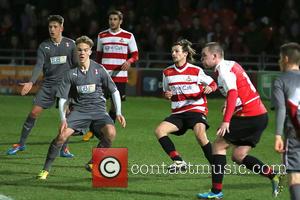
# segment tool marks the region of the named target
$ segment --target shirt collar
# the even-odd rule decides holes
[[[223,58],[216,66],[214,71],[216,72],[221,66],[225,61]]]

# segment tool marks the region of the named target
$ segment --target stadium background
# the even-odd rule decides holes
[[[135,35],[139,50],[140,58],[130,72],[130,80],[128,90],[128,95],[156,96],[160,94],[161,87],[161,70],[172,63],[169,51],[172,43],[181,38],[186,38],[194,43],[194,47],[199,53],[204,43],[211,41],[217,41],[223,44],[226,58],[239,61],[251,74],[251,78],[258,88],[264,98],[269,98],[270,92],[270,86],[277,73],[264,73],[260,71],[278,71],[277,63],[279,46],[285,42],[291,41],[298,42],[300,31],[299,14],[300,6],[298,1],[292,0],[268,0],[264,1],[254,0],[166,0],[160,1],[156,0],[146,1],[129,0],[125,1],[117,0],[108,1],[104,0],[76,0],[72,1],[62,0],[45,1],[29,0],[0,0],[0,9],[0,93],[9,94],[16,94],[19,90],[18,83],[26,81],[30,77],[32,67],[35,63],[36,50],[39,43],[48,37],[47,18],[48,14],[61,14],[65,19],[65,28],[64,35],[73,39],[84,34],[92,38],[96,41],[97,35],[101,30],[107,29],[107,12],[112,9],[119,9],[123,12],[125,17],[122,27]],[[200,64],[198,55],[196,64]],[[31,92],[35,93],[37,86]]]

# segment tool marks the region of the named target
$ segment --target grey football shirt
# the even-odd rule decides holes
[[[103,89],[107,88],[110,93],[114,93],[117,89],[115,84],[112,80],[110,76],[103,66],[99,64],[92,60],[90,60],[90,65],[88,71],[85,73],[78,67],[70,70],[65,74],[57,93],[56,97],[68,99],[68,95],[70,90],[75,91],[72,96],[73,100],[73,109],[82,112],[99,113],[103,112],[106,113],[106,98],[105,100]]]
[[[60,82],[63,76],[64,72],[76,66],[78,62],[77,59],[77,55],[76,48],[74,40],[68,39],[70,38],[63,37],[60,43],[54,43],[50,38],[41,43],[37,51],[37,61],[34,69],[32,75],[31,82],[35,83],[42,70],[43,72],[43,80],[44,84],[49,85],[54,85]]]
[[[300,71],[287,71],[280,75],[275,81],[273,87],[272,98],[272,102],[274,105],[276,113],[276,133],[280,135],[284,133],[286,137],[295,137],[295,127],[294,123],[300,123],[298,122],[294,121],[297,120],[297,115],[293,118],[291,113],[299,112],[300,98]]]

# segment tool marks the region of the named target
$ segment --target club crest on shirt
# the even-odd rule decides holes
[[[188,76],[186,80],[188,82],[192,82],[192,80],[190,76]]]
[[[70,46],[69,42],[66,42],[66,47],[69,47]]]
[[[99,70],[98,69],[94,69],[95,76],[96,75],[100,74],[99,73]]]

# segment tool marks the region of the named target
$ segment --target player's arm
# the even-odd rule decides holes
[[[213,78],[205,74],[203,70],[202,69],[199,71],[198,78],[198,84],[204,85],[204,89],[203,92],[204,94],[208,94],[212,92],[216,91],[217,87],[217,86],[216,82],[212,79]]]
[[[126,121],[124,117],[121,112],[121,99],[120,94],[118,90],[114,90],[116,91],[112,93],[112,97],[114,105],[114,106],[116,109],[116,117],[119,122],[124,129],[126,126]]]
[[[125,61],[121,67],[121,69],[127,71],[131,66],[131,64],[135,63],[139,58],[138,50],[137,45],[135,40],[134,35],[132,35],[129,41],[128,47],[129,49],[129,53],[130,51],[131,57],[127,60]]]
[[[283,153],[284,151],[283,133],[284,127],[284,123],[286,115],[285,97],[284,95],[282,81],[281,83],[280,79],[276,79],[274,82],[272,93],[272,99],[273,105],[275,109],[275,119],[276,123],[275,140],[274,149],[279,153]]]
[[[236,83],[236,76],[232,72],[228,72],[223,74],[222,75],[224,81],[224,85],[223,86],[226,90],[227,91],[226,100],[225,110],[224,112],[223,121],[221,124],[221,125],[217,131],[217,135],[222,136],[224,136],[226,132],[229,132],[229,129],[230,121],[233,115],[236,105],[236,103],[238,96],[237,88]]]
[[[168,84],[166,77],[165,76],[163,72],[163,81],[161,82],[163,82],[162,86],[164,99],[165,97],[167,100],[171,100],[172,96],[172,92],[169,87]]]
[[[77,53],[75,42],[74,42],[72,50],[72,66],[69,68],[74,68],[78,66],[79,64],[79,60],[78,51]]]
[[[59,100],[59,111],[61,122],[60,128],[60,132],[64,131],[63,130],[67,128],[66,116],[66,112],[68,107],[67,99],[61,98]]]
[[[100,35],[98,35],[97,41],[96,56],[96,62],[100,64],[101,64],[102,57],[103,53],[103,45],[100,38]]]
[[[58,88],[56,95],[59,99],[59,111],[61,122],[60,127],[60,131],[62,131],[67,128],[66,115],[66,114],[68,107],[68,101],[67,101],[69,93],[71,87],[71,83],[70,79],[69,74],[70,73],[66,72],[60,85]]]
[[[105,70],[103,66],[101,69],[102,71],[101,76],[102,74],[102,78],[103,86],[109,90],[112,96],[112,98],[114,105],[116,109],[116,117],[119,122],[124,129],[126,126],[126,121],[123,115],[122,116],[121,107],[121,99],[120,94],[115,84],[106,70]]]
[[[37,61],[35,66],[32,72],[32,76],[29,82],[24,83],[20,83],[21,87],[22,85],[21,94],[22,96],[26,95],[31,90],[33,85],[37,80],[42,71],[44,63],[44,58],[45,56],[43,50],[42,52],[42,47],[40,46],[37,51]]]

